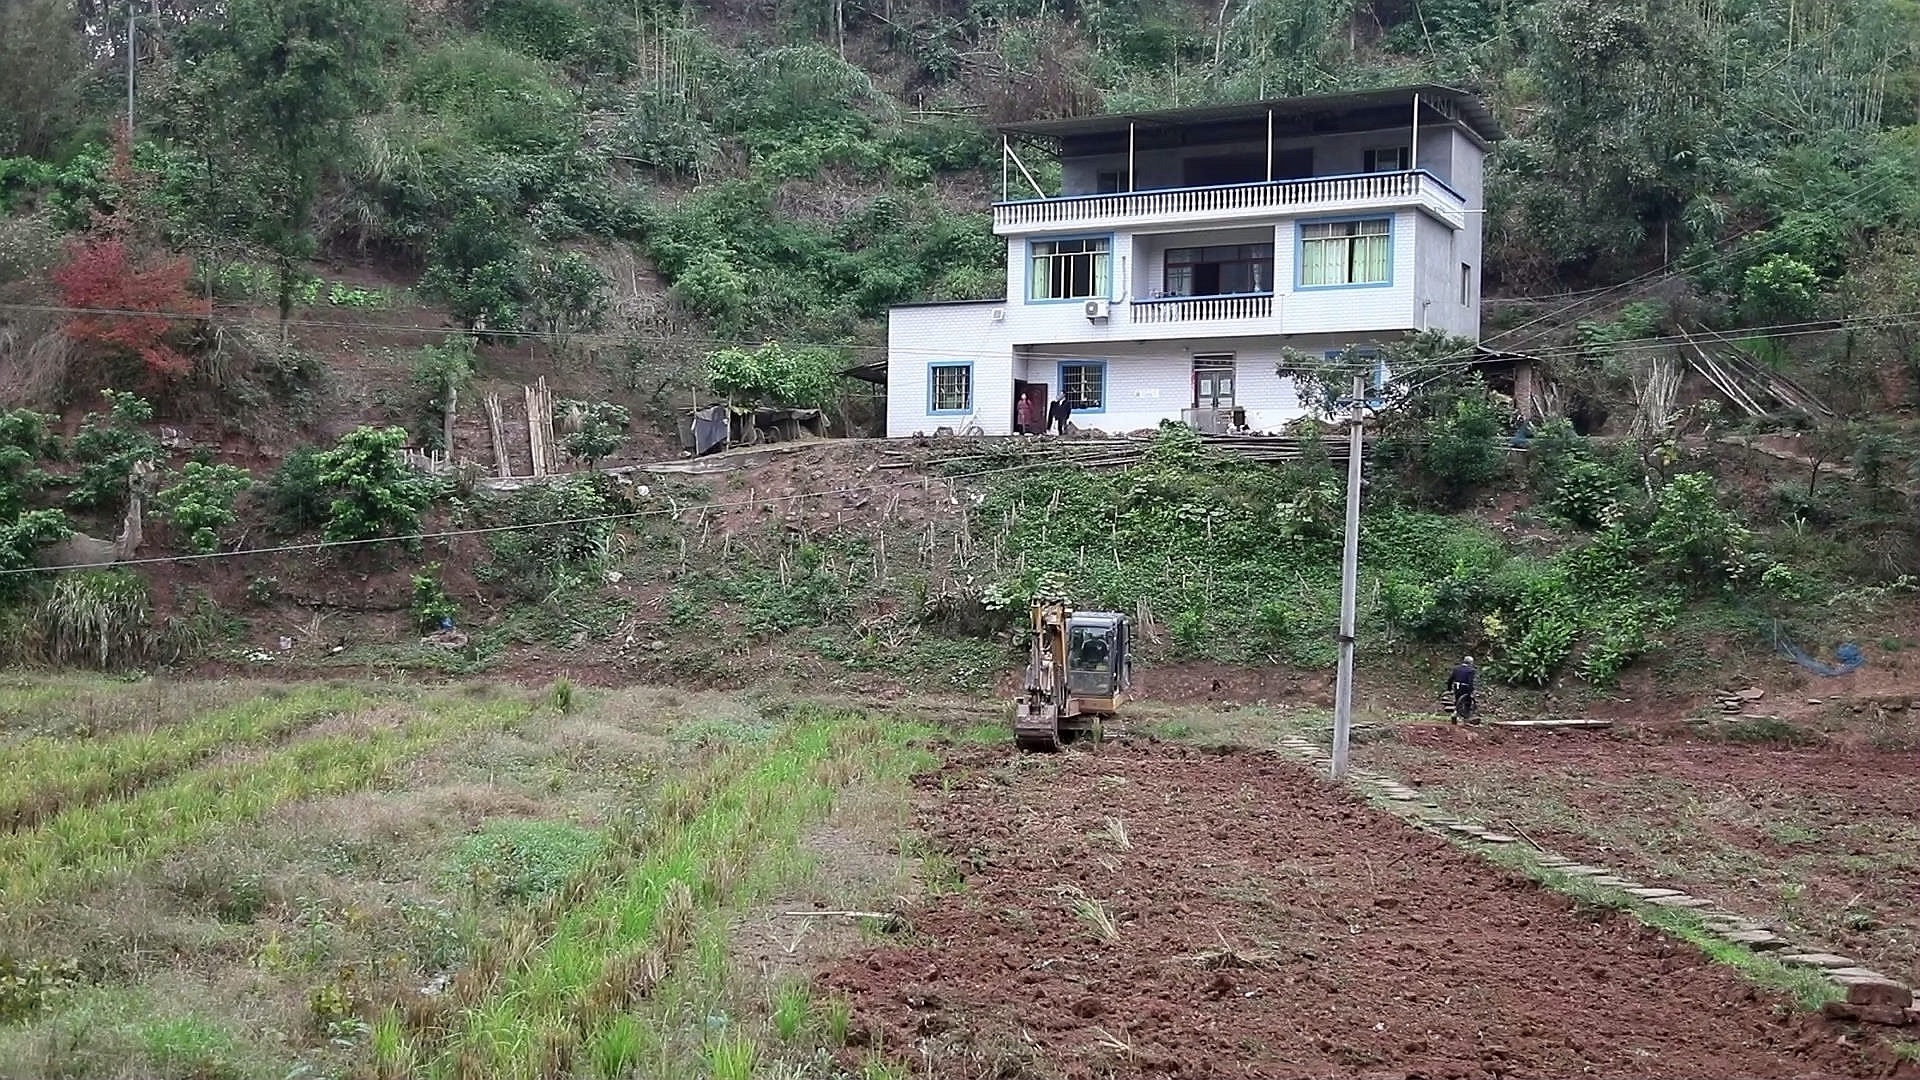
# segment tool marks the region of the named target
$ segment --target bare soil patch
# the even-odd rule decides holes
[[[1398,744],[1381,746],[1376,763],[1463,814],[1520,828],[1545,847],[1714,900],[1726,908],[1775,923],[1905,981],[1920,978],[1920,914],[1912,903],[1920,891],[1920,774],[1911,749],[1876,750],[1840,734],[1816,746],[1743,745],[1629,729],[1625,732],[1515,733],[1422,725],[1401,730]]]
[[[1456,1077],[1888,1076],[1894,1065],[1873,1040],[1804,1013],[1681,945],[1616,914],[1586,910],[1369,808],[1274,754],[1212,753],[1145,743],[1043,759],[975,750],[922,780],[922,827],[966,878],[962,891],[930,900],[913,914],[913,936],[834,965],[821,981],[852,998],[856,1015],[882,1050],[931,1076]]]

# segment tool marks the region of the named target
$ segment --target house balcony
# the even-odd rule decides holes
[[[1168,225],[1229,223],[1291,216],[1334,214],[1415,207],[1457,230],[1467,226],[1467,200],[1425,169],[1408,171],[1107,194],[1079,195],[998,203],[994,207],[994,232],[1000,236],[1069,229],[1128,229]]]
[[[1227,323],[1272,318],[1276,309],[1275,297],[1270,293],[1205,297],[1168,298],[1132,301],[1129,306],[1129,320],[1135,324]]]

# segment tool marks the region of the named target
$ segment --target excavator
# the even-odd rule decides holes
[[[1033,604],[1029,658],[1024,677],[1023,695],[1016,703],[1013,729],[1017,748],[1030,751],[1053,751],[1065,744],[1086,740],[1099,743],[1103,720],[1119,712],[1131,683],[1132,670],[1127,617],[1118,613],[1077,611],[1059,601],[1043,601]]]

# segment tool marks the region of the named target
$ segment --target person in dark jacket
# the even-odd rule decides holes
[[[1477,674],[1472,656],[1467,656],[1451,671],[1448,688],[1452,694],[1453,708],[1452,722],[1466,721],[1470,723],[1479,723],[1473,715],[1475,706],[1474,696]]]
[[[1066,436],[1072,410],[1072,406],[1062,391],[1049,406],[1047,417],[1048,427],[1057,430],[1060,435]]]

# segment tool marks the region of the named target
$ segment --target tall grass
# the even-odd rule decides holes
[[[252,699],[176,727],[87,739],[39,737],[26,739],[7,747],[8,776],[5,788],[0,788],[0,830],[11,830],[36,823],[61,810],[110,796],[127,795],[145,784],[172,774],[227,747],[250,747],[272,742],[318,719],[363,705],[366,699],[361,694],[304,687],[284,697]]]
[[[145,663],[153,656],[158,639],[153,627],[150,597],[146,581],[126,571],[107,570],[63,575],[57,579],[42,609],[37,634],[46,659],[57,666],[131,667]]]
[[[461,702],[429,708],[409,717],[399,729],[313,739],[260,756],[257,760],[201,769],[126,797],[66,808],[35,827],[0,836],[0,911],[13,910],[95,882],[196,841],[220,828],[261,816],[280,805],[306,797],[342,793],[367,786],[399,764],[453,733],[516,722],[525,716],[525,707],[508,703]]]

